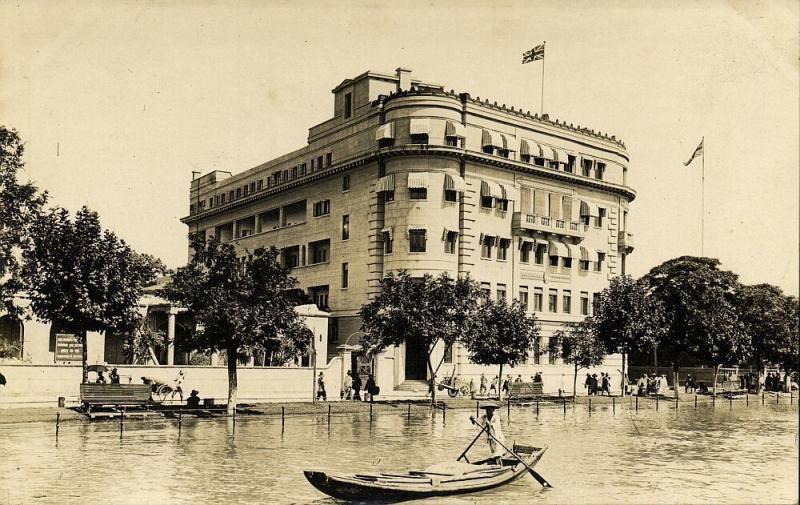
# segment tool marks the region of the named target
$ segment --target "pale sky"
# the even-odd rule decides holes
[[[545,111],[554,117],[623,138],[631,156],[630,183],[638,193],[628,220],[637,248],[628,260],[629,272],[638,276],[665,260],[685,254],[700,255],[700,162],[683,166],[703,135],[706,140],[705,251],[748,283],[770,282],[793,294],[798,294],[798,184],[800,141],[798,1],[732,1],[606,2],[457,1],[333,2],[0,2],[0,124],[17,128],[26,142],[27,176],[51,193],[53,203],[75,210],[84,204],[100,213],[102,222],[139,250],[156,255],[173,268],[187,261],[186,228],[178,219],[188,213],[188,189],[192,171],[225,170],[239,172],[305,145],[308,128],[332,115],[332,87],[366,70],[391,73],[399,66],[412,68],[415,77],[527,110],[539,111],[541,62],[521,66],[521,52],[546,40]]]

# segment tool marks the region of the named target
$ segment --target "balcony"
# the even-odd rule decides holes
[[[619,249],[627,254],[633,251],[635,244],[632,233],[625,231],[620,231],[619,236],[618,243]]]
[[[512,223],[513,229],[520,229],[555,234],[582,239],[586,236],[586,226],[578,222],[558,219],[545,216],[541,216],[520,212],[515,212],[513,216]]]

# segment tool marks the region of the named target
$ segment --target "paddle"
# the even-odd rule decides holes
[[[487,431],[487,435],[493,439],[497,444],[517,459],[542,486],[546,488],[551,488],[553,487],[549,482],[531,467],[518,455],[514,452],[509,449],[493,436],[491,432]],[[481,432],[485,431],[486,426],[482,426]],[[475,423],[474,419],[470,419]]]
[[[472,441],[457,459],[459,462],[462,458],[466,459],[466,455],[467,453],[485,430],[487,426],[482,426],[481,429]],[[467,462],[469,462],[468,460],[467,458]]]

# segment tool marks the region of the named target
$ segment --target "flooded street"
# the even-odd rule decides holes
[[[335,415],[329,428],[326,416],[288,417],[282,431],[280,417],[242,417],[234,424],[228,420],[184,420],[179,431],[176,420],[126,421],[121,438],[118,421],[62,424],[56,444],[54,423],[0,424],[0,503],[120,504],[259,503],[338,503],[313,489],[304,479],[302,469],[323,469],[331,473],[417,468],[457,457],[476,432],[467,419],[475,411],[449,410],[443,423],[441,411],[432,415],[426,407],[416,406],[409,421],[402,405],[396,414],[380,413],[370,423],[368,414]],[[658,412],[649,403],[637,412],[630,410],[627,401],[618,403],[615,416],[609,406],[596,407],[590,416],[586,405],[568,406],[565,416],[560,406],[543,407],[537,419],[534,407],[512,408],[510,422],[501,410],[507,440],[527,445],[549,444],[549,449],[536,469],[555,486],[545,492],[529,475],[496,490],[453,498],[424,500],[416,503],[729,503],[792,503],[798,500],[798,429],[797,406],[752,404],[719,402],[715,408],[701,403],[696,410],[687,402],[676,411],[673,404],[663,402]],[[471,454],[484,454],[486,444],[477,444]]]

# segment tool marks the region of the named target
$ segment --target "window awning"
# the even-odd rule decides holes
[[[376,132],[376,141],[387,139],[394,139],[395,137],[394,126],[394,122],[390,122],[383,125],[379,126]]]
[[[511,237],[505,236],[498,236],[497,239],[498,244],[501,241],[507,241],[510,245],[511,239],[512,241]]]
[[[453,121],[447,121],[445,131],[445,137],[457,137],[466,138],[466,128],[463,124]]]
[[[499,133],[500,140],[502,141],[502,148],[509,151],[517,152],[519,149],[518,141],[514,136],[507,134]]]
[[[489,196],[493,198],[504,199],[505,197],[505,191],[501,185],[495,182],[482,180],[481,183],[481,196]]]
[[[410,189],[422,188],[427,189],[428,187],[428,172],[410,172],[408,175],[408,183],[407,187]]]
[[[443,234],[442,239],[445,240],[447,239],[448,233],[455,233],[457,236],[459,233],[458,229],[452,229],[445,226],[443,230]]]
[[[553,147],[555,148],[551,149],[553,150],[555,156],[552,160],[562,163],[568,163],[568,153],[562,149]]]
[[[519,152],[521,156],[535,156],[539,157],[538,146],[533,142],[523,138],[524,139],[520,139],[520,147]]]
[[[596,204],[586,201],[581,201],[580,210],[580,216],[599,216],[598,209]]]
[[[484,243],[484,239],[491,239],[488,241],[492,244],[496,243],[497,239],[497,235],[487,234],[481,233],[479,239],[479,244],[483,244]]]
[[[563,242],[555,241],[548,241],[548,255],[551,256],[570,257],[567,248]]]
[[[482,132],[482,147],[490,146],[500,148],[504,148],[504,144],[503,140],[498,132],[493,131],[484,129]]]
[[[520,237],[519,243],[518,244],[518,248],[522,250],[525,246],[525,244],[530,244],[532,250],[536,243],[535,239],[523,237]]]
[[[413,225],[408,225],[407,230],[407,232],[418,231],[426,231],[428,226],[424,225],[415,225],[411,224]]]
[[[567,243],[563,243],[566,248],[568,253],[565,257],[574,258],[578,257],[578,252],[575,245]]]
[[[594,252],[594,256],[592,259],[597,262],[598,260],[599,262],[599,255],[601,254],[605,255],[607,251],[599,249]]]
[[[431,126],[431,120],[428,118],[411,118],[409,126],[410,135],[430,134]]]
[[[580,245],[580,260],[585,261],[589,261],[589,254],[588,250],[584,247]]]
[[[465,192],[467,187],[465,180],[462,177],[448,174],[445,174],[444,189],[452,191]]]
[[[393,238],[393,227],[386,227],[381,230],[382,235],[383,234],[387,234],[390,240],[394,239]]]
[[[534,154],[534,156],[542,158],[546,160],[551,160],[555,159],[554,151],[552,147],[544,144],[537,144],[538,150],[538,154]]]
[[[504,199],[514,201],[519,201],[519,191],[515,188],[510,186],[500,185],[504,193]]]
[[[392,174],[379,178],[376,187],[376,193],[391,191],[394,191],[395,187],[394,174]]]

